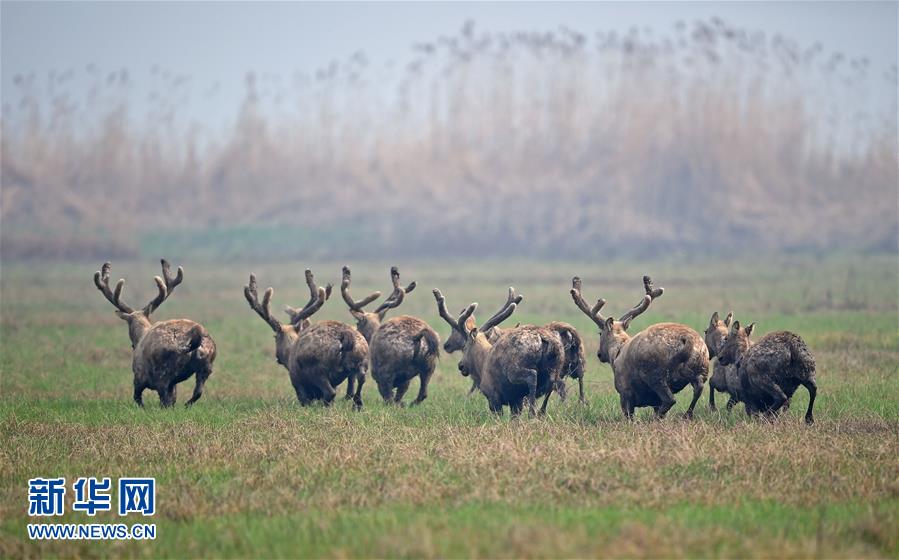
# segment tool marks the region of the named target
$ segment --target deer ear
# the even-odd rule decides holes
[[[731,333],[735,333],[739,332],[740,328],[740,322],[735,320],[731,326]]]
[[[714,327],[717,325],[719,318],[718,312],[717,311],[712,314],[712,315],[710,319],[710,327]]]
[[[733,312],[729,312],[724,321],[725,326],[730,326],[731,322],[733,318]]]
[[[754,328],[755,322],[751,323],[746,327],[744,331],[747,336],[749,336],[752,332]]]
[[[612,317],[608,317],[605,322],[605,328],[611,331],[614,324],[614,318]]]
[[[476,338],[478,334],[478,328],[476,327],[474,328],[472,328],[469,332],[469,336],[472,340]]]
[[[115,312],[117,316],[121,319],[126,321],[130,321],[132,316],[128,313],[123,312],[118,310],[115,311]]]

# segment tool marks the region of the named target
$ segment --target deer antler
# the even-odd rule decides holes
[[[516,308],[518,303],[522,302],[523,296],[519,295],[516,296],[514,287],[509,287],[507,300],[499,311],[489,319],[478,329],[485,333],[490,329],[500,324],[512,314]]]
[[[644,275],[643,280],[645,292],[646,294],[651,296],[653,300],[654,300],[662,296],[664,292],[664,288],[661,287],[657,288],[653,288],[653,284],[652,279],[648,275]]]
[[[625,328],[629,325],[630,321],[646,311],[650,305],[656,298],[661,297],[664,292],[664,288],[653,288],[652,279],[648,276],[644,274],[643,279],[645,294],[642,300],[633,308],[620,317],[619,321],[623,323]]]
[[[606,320],[599,312],[606,302],[606,300],[599,298],[592,308],[588,306],[581,293],[581,279],[577,276],[572,279],[572,286],[570,293],[574,302],[579,309],[592,320],[596,325],[601,327]]]
[[[126,313],[131,313],[135,310],[121,300],[121,295],[123,291],[125,281],[121,278],[117,283],[114,290],[111,290],[109,286],[109,277],[111,266],[111,262],[105,262],[102,266],[100,271],[95,272],[94,277],[94,282],[96,286],[110,303],[111,303],[120,311]]]
[[[352,311],[363,312],[363,308],[382,295],[379,291],[374,292],[362,300],[354,301],[351,296],[349,291],[349,287],[351,283],[351,274],[350,269],[345,265],[342,270],[341,294],[346,303]]]
[[[310,298],[303,308],[299,309],[289,306],[285,306],[285,312],[290,316],[292,324],[296,327],[304,320],[318,311],[329,297],[332,285],[328,284],[326,288],[318,287],[315,285],[313,272],[309,269],[305,269],[305,274],[306,282],[310,292]]]
[[[446,306],[445,299],[440,290],[435,288],[432,291],[437,302],[439,316],[455,330],[463,334],[467,335],[464,330],[465,324],[477,307],[477,303],[472,303],[462,311],[457,319],[453,319],[449,313]]]
[[[414,290],[416,286],[416,282],[411,282],[408,286],[404,288],[399,285],[400,276],[397,266],[391,267],[391,278],[394,290],[390,295],[374,312],[383,317],[387,310],[398,307],[403,301],[406,294]]]
[[[183,268],[179,266],[175,277],[171,276],[171,267],[169,263],[166,259],[161,259],[162,273],[164,277],[155,276],[154,278],[159,292],[157,296],[152,300],[143,308],[143,312],[148,316],[159,307],[179,284],[183,281]]]
[[[270,305],[273,292],[273,288],[269,287],[265,292],[261,304],[258,299],[257,284],[255,274],[250,273],[249,283],[244,289],[245,296],[251,308],[264,320],[269,324],[273,331],[278,332],[281,330],[281,323],[271,315]]]

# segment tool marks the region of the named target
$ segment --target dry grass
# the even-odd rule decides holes
[[[204,322],[219,344],[220,358],[203,399],[193,409],[160,410],[152,397],[143,411],[131,404],[126,332],[90,283],[91,266],[7,266],[4,272],[0,396],[0,551],[3,557],[43,556],[490,557],[812,557],[897,557],[899,548],[899,414],[895,302],[884,302],[876,279],[896,272],[891,260],[833,261],[802,265],[789,274],[820,277],[823,290],[843,281],[838,271],[862,263],[866,271],[854,295],[868,311],[821,310],[812,312],[765,311],[741,290],[769,292],[773,308],[795,309],[790,290],[776,291],[769,268],[725,265],[738,295],[713,287],[718,264],[699,272],[660,264],[656,280],[669,291],[639,323],[676,317],[700,328],[708,318],[695,307],[741,301],[763,331],[787,326],[803,334],[819,361],[819,403],[813,428],[801,423],[806,396],[798,393],[790,416],[774,423],[748,421],[740,411],[712,413],[702,400],[695,422],[672,417],[656,423],[644,411],[633,424],[622,421],[608,370],[594,359],[595,341],[557,281],[571,265],[544,267],[514,262],[500,269],[475,268],[460,286],[457,267],[404,270],[404,277],[421,285],[403,305],[439,326],[426,287],[444,285],[452,306],[463,306],[466,292],[501,304],[509,276],[525,278],[522,321],[546,322],[549,318],[573,321],[590,341],[587,406],[553,400],[548,418],[512,420],[491,417],[481,396],[466,399],[467,381],[455,373],[456,356],[442,356],[430,397],[420,408],[399,409],[383,407],[369,383],[365,388],[366,410],[355,414],[343,400],[331,408],[296,406],[285,372],[273,362],[271,335],[240,298],[241,281],[217,267],[188,266],[185,284],[161,312],[168,318],[182,312]],[[26,480],[34,476],[155,476],[158,482],[158,539],[152,543],[30,543],[24,538]],[[578,271],[617,309],[640,293],[638,266],[619,262],[607,283],[591,266]],[[261,281],[276,286],[276,305],[305,299],[297,266],[255,265]],[[142,274],[155,269],[123,263],[113,270],[127,277],[135,302],[153,288]],[[386,266],[355,264],[360,293],[384,281]],[[343,309],[331,302],[322,313],[341,318]],[[680,394],[676,412],[685,409],[687,399]],[[323,282],[330,267],[315,268]],[[87,518],[69,513],[66,523]]]

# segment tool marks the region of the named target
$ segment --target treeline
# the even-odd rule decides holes
[[[714,20],[676,25],[667,35],[639,29],[586,35],[566,28],[550,32],[490,33],[467,23],[458,34],[413,46],[407,67],[390,73],[361,53],[290,81],[251,74],[246,77],[246,95],[225,137],[204,134],[178,111],[190,80],[164,72],[146,117],[132,110],[133,80],[126,71],[85,70],[93,80],[87,103],[74,94],[72,72],[16,77],[16,94],[4,96],[2,162],[2,245],[3,257],[136,255],[155,243],[183,243],[187,249],[209,232],[239,240],[226,245],[233,255],[332,254],[384,251],[394,254],[572,256],[622,253],[853,250],[896,251],[899,234],[897,179],[896,68],[876,69],[869,62]],[[885,91],[890,100],[879,109],[861,102]]]

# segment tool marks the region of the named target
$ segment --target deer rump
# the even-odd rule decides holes
[[[738,375],[742,398],[747,406],[747,412],[771,412],[777,409],[770,395],[760,388],[767,382],[776,384],[783,392],[787,398],[787,404],[799,386],[815,379],[816,363],[803,339],[794,333],[784,331],[768,333],[747,349],[739,365],[734,366]]]
[[[435,331],[423,320],[409,316],[400,316],[385,321],[374,334],[370,346],[371,372],[376,382],[381,383],[390,382],[391,386],[398,386],[422,374],[427,375],[434,370],[439,353],[439,339]]]
[[[332,386],[337,386],[349,377],[364,368],[368,352],[368,345],[362,336],[356,329],[337,321],[321,321],[304,328],[292,350],[291,363],[289,368],[290,378],[294,387],[301,386],[310,399],[321,399],[323,395],[318,383],[320,379],[326,378]]]
[[[666,383],[674,395],[699,378],[703,384],[707,380],[709,364],[708,349],[702,337],[694,330],[684,325],[673,323],[661,323],[650,326],[633,336],[629,343],[615,359],[615,387],[619,394],[628,395],[634,406],[657,406],[661,404],[658,393],[652,389],[660,382]]]
[[[528,325],[505,330],[493,346],[485,365],[485,373],[482,377],[481,389],[493,406],[508,405],[514,411],[521,410],[524,400],[529,394],[528,378],[532,376],[532,371],[537,371],[537,397],[545,396],[559,384],[564,357],[564,349],[557,334],[543,327]]]
[[[204,327],[194,321],[183,319],[178,319],[154,323],[134,348],[133,369],[137,381],[152,390],[164,389],[187,379],[197,371],[206,368],[216,357],[216,345]]]

